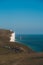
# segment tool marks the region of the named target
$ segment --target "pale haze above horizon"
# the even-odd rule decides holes
[[[43,0],[0,0],[0,28],[9,29],[13,29],[11,30],[15,31],[16,34],[43,34]]]

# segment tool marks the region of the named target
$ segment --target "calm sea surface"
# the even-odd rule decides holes
[[[43,35],[16,35],[16,41],[21,42],[21,44],[23,44],[29,47],[33,50],[37,52],[43,52]]]

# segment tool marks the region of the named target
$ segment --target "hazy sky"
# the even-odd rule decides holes
[[[25,34],[43,34],[43,0],[0,0],[0,28],[11,29],[12,29],[17,33],[19,33],[22,34],[20,33]]]

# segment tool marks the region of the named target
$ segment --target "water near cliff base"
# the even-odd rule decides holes
[[[16,41],[21,42],[21,44],[23,44],[29,47],[33,50],[37,52],[43,52],[43,35],[16,35]]]

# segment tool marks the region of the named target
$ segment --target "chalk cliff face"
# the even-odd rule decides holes
[[[15,33],[13,31],[2,29],[0,29],[0,41],[7,42],[14,42],[15,38],[14,35],[15,37]]]
[[[10,38],[10,42],[15,42],[15,33],[12,33]]]

